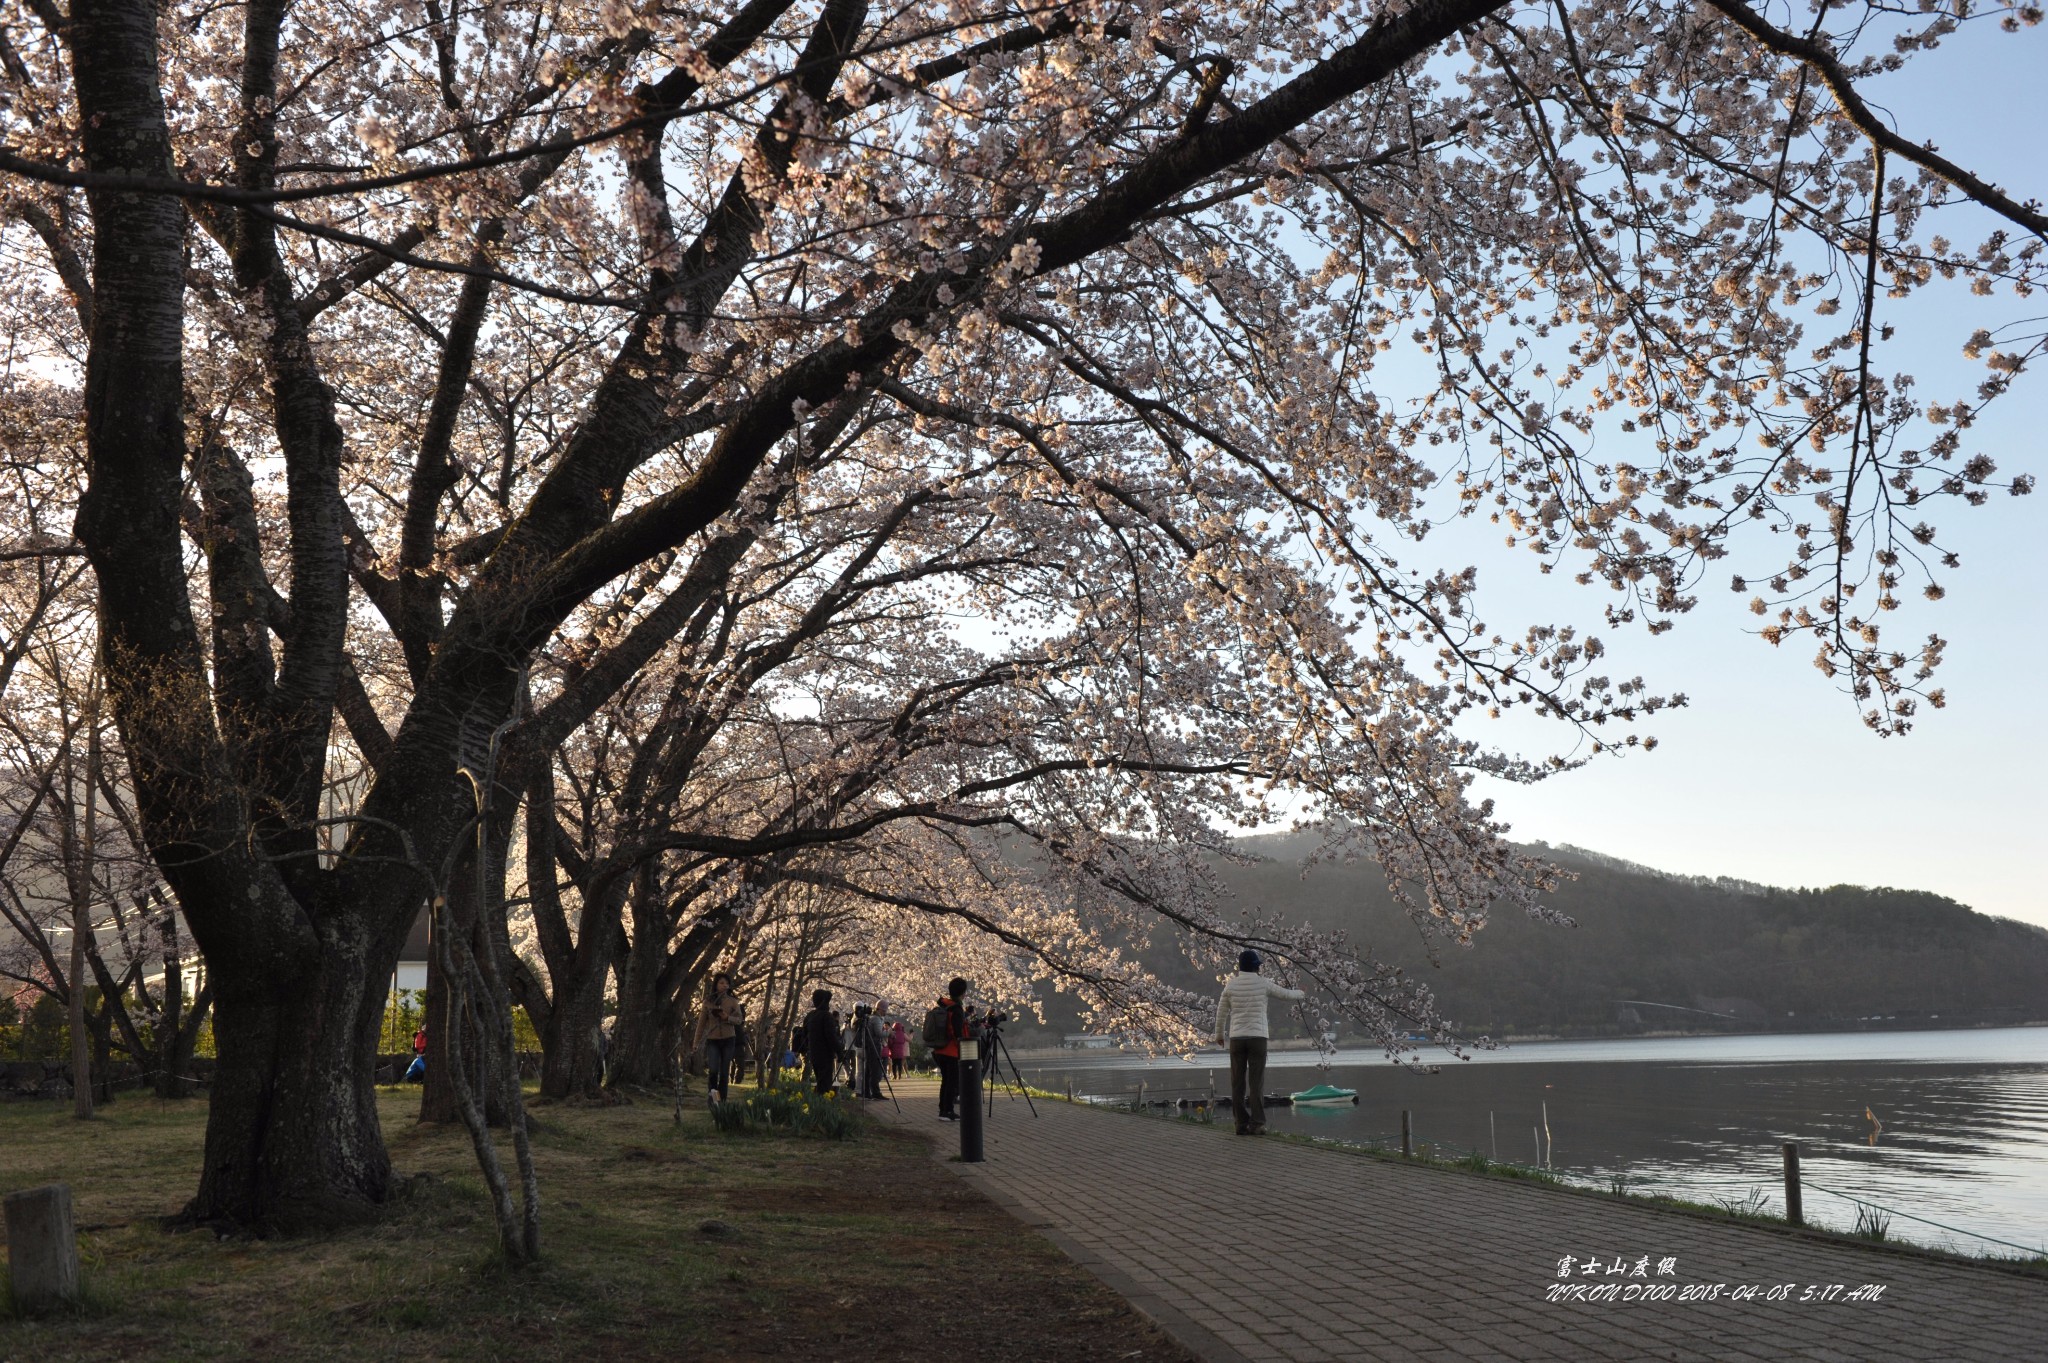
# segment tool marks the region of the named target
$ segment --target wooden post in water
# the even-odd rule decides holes
[[[1795,1142],[1787,1142],[1782,1145],[1783,1158],[1786,1218],[1792,1226],[1803,1226],[1803,1214],[1799,1156],[1799,1145]]]
[[[36,1313],[76,1302],[80,1289],[80,1273],[69,1186],[62,1183],[8,1194],[3,1201],[14,1303],[24,1313]]]
[[[1497,1133],[1495,1125],[1495,1113],[1489,1110],[1489,1130],[1491,1157],[1494,1161],[1498,1161]]]
[[[1067,1099],[1070,1103],[1076,1101],[1075,1084],[1071,1075],[1067,1077],[1066,1086],[1066,1095]]]
[[[1147,1106],[1147,1085],[1142,1079],[1138,1089],[1138,1107],[1140,1111],[1144,1111]]]
[[[1411,1110],[1403,1109],[1401,1113],[1401,1139],[1402,1153],[1405,1158],[1413,1155]]]

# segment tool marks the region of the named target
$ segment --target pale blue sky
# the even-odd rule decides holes
[[[2048,925],[2043,861],[2048,859],[2048,789],[2041,695],[2048,664],[2048,495],[1997,498],[1980,510],[1944,507],[1936,522],[1964,558],[1961,570],[1941,574],[1947,600],[1905,608],[1888,628],[1907,641],[1938,631],[1951,645],[1943,675],[1949,708],[1924,711],[1908,737],[1881,740],[1863,728],[1851,703],[1812,668],[1810,641],[1775,651],[1746,632],[1758,623],[1730,592],[1711,589],[1678,628],[1661,638],[1606,633],[1616,674],[1643,673],[1655,689],[1687,691],[1691,708],[1655,718],[1659,749],[1569,774],[1532,788],[1488,785],[1517,838],[1576,844],[1679,873],[1726,875],[1783,885],[1870,884],[1932,890],[1989,912]],[[1926,141],[2022,198],[2048,198],[2048,25],[2009,36],[1986,30],[1955,40],[1872,87],[1910,139]],[[1497,628],[1543,618],[1585,618],[1599,605],[1596,593],[1534,574],[1525,556],[1500,552],[1494,527],[1479,525],[1446,538],[1430,557],[1446,562],[1458,543],[1481,565],[1486,618]],[[1983,319],[1965,296],[1898,313],[1900,366],[1920,378],[1923,393],[1967,393],[1983,372],[1960,359],[1961,342]],[[2048,426],[2048,375],[2032,373],[1991,411],[1974,442],[2008,473],[2048,474],[2042,433]],[[1997,316],[2016,316],[2011,298],[1994,300]]]

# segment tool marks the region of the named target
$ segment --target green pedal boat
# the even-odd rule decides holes
[[[1320,1084],[1313,1087],[1291,1094],[1290,1099],[1295,1106],[1307,1106],[1357,1104],[1358,1099],[1356,1090]]]

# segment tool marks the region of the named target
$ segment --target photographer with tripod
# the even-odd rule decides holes
[[[1000,1087],[1010,1088],[1012,1099],[1022,1095],[1034,1118],[1038,1115],[1028,1088],[1003,1038],[1001,1028],[1012,1020],[1012,1014],[992,1007],[978,1011],[969,1005],[968,1024],[972,1035],[978,1039],[980,1073],[986,1078],[986,1100],[992,1113],[995,1088]],[[1007,1062],[1014,1086],[1003,1078],[1003,1066]]]

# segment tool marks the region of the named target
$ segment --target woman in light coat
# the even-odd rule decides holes
[[[1269,1037],[1268,999],[1300,1000],[1306,997],[1305,992],[1285,988],[1259,974],[1262,961],[1257,951],[1247,949],[1239,954],[1239,971],[1225,981],[1219,998],[1214,1039],[1219,1044],[1228,1044],[1233,1112],[1237,1135],[1262,1135],[1265,1131],[1263,1089]]]

